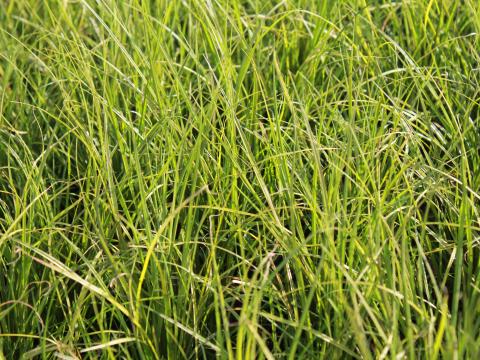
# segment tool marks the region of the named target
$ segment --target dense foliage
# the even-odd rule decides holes
[[[150,0],[10,0],[0,2],[0,359],[30,358],[93,359],[179,359],[228,358],[233,359],[480,358],[480,33],[480,6],[477,0],[331,1],[293,0]]]

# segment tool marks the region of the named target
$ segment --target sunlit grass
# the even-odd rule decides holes
[[[197,0],[175,1],[12,0],[0,2],[0,359],[32,358],[93,359],[220,359],[475,358],[480,357],[480,264],[480,120],[480,7],[476,1],[423,1]]]

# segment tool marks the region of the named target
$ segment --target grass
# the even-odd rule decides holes
[[[206,359],[361,359],[470,359],[480,358],[480,36],[480,6],[476,0],[334,1],[288,0],[193,0],[175,1],[11,0],[0,2],[0,359]]]

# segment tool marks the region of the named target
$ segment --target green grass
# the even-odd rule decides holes
[[[216,0],[151,1],[129,0],[0,0],[0,359],[355,359],[476,359],[480,357],[480,7],[476,0],[412,0],[408,1]]]

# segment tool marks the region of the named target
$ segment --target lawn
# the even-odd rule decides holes
[[[282,0],[0,0],[0,359],[246,359],[480,359],[480,3],[476,0]]]

